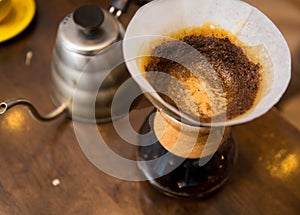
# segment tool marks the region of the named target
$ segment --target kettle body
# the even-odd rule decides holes
[[[117,18],[105,10],[94,6],[83,6],[64,18],[58,28],[55,46],[53,50],[53,55],[51,73],[52,82],[51,91],[51,97],[54,103],[59,106],[68,100],[72,100],[68,104],[68,112],[69,116],[76,120],[90,122],[94,121],[101,122],[105,122],[113,120],[112,118],[122,116],[126,111],[122,104],[118,104],[112,111],[112,101],[115,94],[124,81],[130,77],[123,60],[122,47],[122,42],[124,30]],[[114,116],[111,115],[113,110]]]

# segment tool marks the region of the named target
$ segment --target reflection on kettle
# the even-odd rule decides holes
[[[31,102],[25,99],[10,99],[0,104],[0,114],[17,105],[26,105],[36,118],[43,121],[51,120],[65,113],[76,120],[88,122],[105,122],[113,120],[111,115],[112,101],[116,92],[126,95],[127,90],[140,90],[136,85],[129,89],[122,88],[121,93],[119,88],[130,76],[124,63],[122,51],[122,41],[124,33],[124,29],[115,16],[103,9],[93,6],[82,6],[64,18],[59,25],[56,39],[56,43],[53,51],[52,68],[51,97],[57,109],[47,115],[43,115],[39,113]],[[128,112],[120,102],[114,111],[114,117],[120,117]]]

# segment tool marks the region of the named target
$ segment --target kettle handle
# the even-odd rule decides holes
[[[122,14],[126,12],[128,8],[130,0],[112,0],[110,6],[109,11],[111,14],[115,14],[115,15],[118,19]]]

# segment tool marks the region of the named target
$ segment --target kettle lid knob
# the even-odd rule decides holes
[[[80,7],[73,12],[67,15],[64,19],[60,24],[57,32],[57,36],[56,43],[60,50],[65,50],[67,55],[69,52],[78,54],[89,55],[94,55],[105,48],[109,47],[112,44],[122,39],[124,34],[124,30],[120,22],[111,14],[107,11],[101,8],[96,6],[87,5]]]
[[[96,32],[103,22],[104,20],[104,13],[101,8],[91,5],[85,5],[87,6],[83,6],[75,10],[73,14],[73,20],[76,25],[85,33],[87,34],[91,34],[94,32]]]

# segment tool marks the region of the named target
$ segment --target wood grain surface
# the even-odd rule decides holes
[[[272,109],[269,113],[249,123],[233,127],[233,133],[239,150],[237,163],[228,181],[221,190],[203,199],[178,199],[167,197],[156,190],[147,182],[126,181],[110,176],[96,168],[87,158],[82,151],[75,136],[74,125],[70,119],[63,117],[47,123],[35,121],[24,107],[17,107],[0,116],[0,215],[19,215],[81,214],[154,215],[216,214],[300,214],[300,132],[288,123],[276,109]],[[94,4],[109,9],[109,1],[83,0],[54,0],[50,1],[36,0],[37,6],[37,13],[32,23],[26,30],[16,37],[6,42],[0,44],[0,100],[17,97],[29,98],[43,113],[53,110],[54,106],[50,98],[50,83],[52,50],[54,45],[58,24],[68,13],[85,4]],[[299,24],[293,27],[288,16],[282,15],[277,10],[283,5],[288,8],[294,4],[281,0],[271,0],[259,1],[248,1],[260,8],[276,21],[288,39],[289,43],[296,47],[300,38],[289,34],[299,33]],[[98,125],[99,132],[109,143],[111,149],[125,157],[130,158],[135,157],[136,149],[119,137],[111,123]],[[150,109],[132,111],[130,118],[133,126],[139,128]],[[132,2],[127,13],[121,17],[122,24],[126,27],[131,17],[139,7]],[[26,54],[30,50],[33,54],[30,65],[25,64]],[[277,8],[275,12],[272,8]]]

